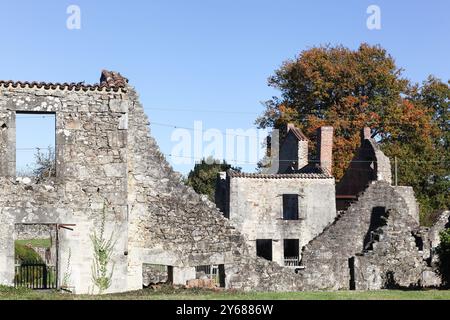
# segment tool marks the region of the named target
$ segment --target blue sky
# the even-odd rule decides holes
[[[18,1],[1,1],[0,13],[1,41],[0,78],[7,80],[35,80],[61,82],[97,82],[102,68],[116,70],[128,77],[139,93],[150,119],[152,132],[164,153],[171,154],[175,143],[170,140],[173,128],[156,124],[168,124],[192,128],[195,121],[202,121],[203,129],[215,128],[220,130],[241,128],[246,130],[254,126],[254,120],[264,110],[260,103],[278,93],[267,86],[267,79],[282,62],[313,46],[330,43],[356,48],[362,42],[383,45],[405,71],[404,75],[414,81],[423,81],[430,73],[447,80],[450,74],[449,51],[450,18],[450,0],[421,1],[348,0],[344,1],[276,1],[254,0],[232,1],[210,0],[172,1],[136,0],[122,1],[78,0]],[[54,139],[31,134],[37,130],[32,124],[23,126],[26,131],[18,146],[23,147],[47,146]],[[366,28],[367,8],[372,3],[381,8],[381,30],[370,30]],[[66,29],[67,8],[72,3],[81,8],[81,30]],[[193,165],[174,165],[177,170],[186,173]],[[240,163],[249,172],[256,166]],[[25,161],[27,152],[19,152],[18,157]]]

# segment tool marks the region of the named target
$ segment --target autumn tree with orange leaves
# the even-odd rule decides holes
[[[393,58],[382,47],[363,44],[356,50],[351,50],[342,46],[327,46],[315,47],[302,52],[296,59],[286,61],[269,80],[269,85],[281,91],[281,95],[266,102],[266,111],[256,122],[260,128],[281,128],[287,123],[295,123],[314,142],[317,128],[324,125],[331,125],[335,128],[333,173],[338,181],[342,177],[360,143],[360,130],[367,125],[372,128],[372,135],[380,144],[386,155],[391,158],[399,157],[399,184],[413,186],[421,206],[423,224],[430,224],[435,211],[449,207],[449,153],[442,142],[445,137],[445,124],[449,122],[448,109],[449,86],[437,79],[431,77],[420,86],[402,77],[402,69],[397,67]]]

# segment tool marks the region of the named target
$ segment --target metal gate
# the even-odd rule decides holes
[[[35,263],[24,263],[26,264],[15,265],[15,275],[14,282],[16,288],[21,287],[44,290],[47,289],[57,289],[57,271],[56,266],[48,266],[44,264]]]

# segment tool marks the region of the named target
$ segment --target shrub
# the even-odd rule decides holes
[[[437,253],[439,257],[439,262],[438,266],[439,268],[439,272],[441,276],[443,285],[446,287],[450,287],[450,229],[446,229],[440,233],[440,244],[437,249]]]
[[[17,260],[21,263],[40,263],[44,264],[44,262],[40,256],[36,251],[22,243],[18,242],[15,242],[15,254],[16,260]]]

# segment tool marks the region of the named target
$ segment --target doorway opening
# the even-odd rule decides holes
[[[14,281],[15,287],[22,287],[41,290],[48,289],[58,289],[58,236],[57,225],[53,224],[15,224],[15,274]]]

